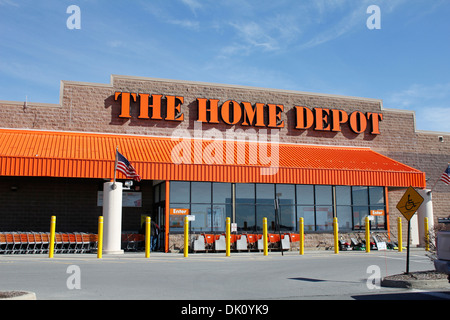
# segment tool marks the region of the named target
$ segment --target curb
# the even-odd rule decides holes
[[[0,291],[0,300],[36,300],[36,296],[34,292],[24,291]]]
[[[449,288],[450,286],[448,279],[430,280],[401,280],[381,279],[381,287],[394,287],[398,288],[417,289],[428,289]]]

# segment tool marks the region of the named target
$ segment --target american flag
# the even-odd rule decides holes
[[[447,168],[442,174],[440,180],[444,182],[447,186],[448,185],[450,184],[450,163]]]
[[[126,175],[127,178],[133,178],[133,180],[140,182],[141,178],[137,173],[133,166],[130,163],[121,153],[117,151],[117,164],[116,169]]]

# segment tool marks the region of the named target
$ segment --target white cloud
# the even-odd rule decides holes
[[[250,47],[262,48],[266,50],[274,50],[278,49],[278,43],[275,38],[270,35],[268,31],[264,29],[261,25],[256,23],[252,21],[253,22],[239,23],[231,23],[230,25],[234,27],[239,37],[243,40],[245,44],[252,46]]]
[[[252,6],[241,13],[237,13],[231,20],[223,20],[216,22],[216,26],[220,24],[222,30],[224,25],[232,26],[231,43],[224,45],[231,54],[237,51],[229,48],[243,47],[247,48],[246,53],[262,49],[275,52],[283,52],[294,48],[301,50],[319,46],[349,33],[357,31],[366,26],[367,8],[373,1],[365,0],[356,2],[351,0],[332,1],[324,0],[303,2],[283,2],[266,9],[256,6]],[[394,4],[386,2],[386,12],[391,12],[405,1],[399,0]]]
[[[389,97],[389,103],[394,105],[393,107],[403,108],[407,108],[411,105],[421,104],[425,102],[431,102],[447,100],[448,104],[448,108],[450,108],[450,83],[445,83],[441,84],[429,85],[417,84],[413,84],[408,88],[402,91],[394,93]]]
[[[416,114],[416,119],[417,129],[450,132],[450,82],[448,83],[441,83],[432,85],[414,84],[402,91],[391,94],[384,102],[384,106],[387,108],[397,108],[410,110],[414,110]]]
[[[181,26],[181,27],[196,30],[198,30],[200,25],[198,21],[194,21],[185,19],[186,20],[168,20],[167,22],[171,24]]]
[[[19,7],[19,4],[14,1],[10,0],[0,0],[0,6],[4,6],[8,5],[10,6]]]
[[[301,25],[304,23],[297,11],[282,10],[275,14],[265,14],[259,18],[256,14],[249,14],[245,18],[240,16],[234,18],[230,21],[215,22],[214,27],[221,32],[225,32],[226,27],[232,27],[228,43],[225,43],[221,51],[222,56],[229,54],[230,56],[235,54],[248,55],[262,50],[268,52],[284,52],[297,40],[303,31]]]
[[[305,26],[310,32],[309,33],[313,35],[311,39],[300,44],[300,49],[306,49],[321,45],[334,40],[352,32],[361,30],[360,26],[366,26],[366,21],[369,16],[367,12],[368,5],[377,4],[381,9],[381,20],[407,2],[404,0],[388,1],[390,0],[363,0],[356,2],[351,0],[333,1],[321,0],[311,1],[309,6],[304,8],[305,12],[309,12],[314,18]]]
[[[195,0],[181,0],[184,4],[188,6],[195,15],[196,11],[196,10],[201,8],[202,6],[202,5],[199,1]]]
[[[426,130],[445,132],[450,132],[450,107],[441,107],[437,106],[437,107],[432,106],[422,110],[416,111],[416,122],[418,122],[418,129],[422,129],[422,127]],[[417,119],[417,117],[419,114],[421,118]]]
[[[313,38],[306,42],[300,45],[301,50],[302,49],[306,49],[321,45],[325,43],[333,40],[341,36],[350,31],[352,26],[355,24],[347,22],[346,22],[339,25],[330,28],[313,37]]]
[[[183,19],[176,18],[173,12],[174,8],[169,5],[169,2],[164,2],[164,5],[148,1],[142,4],[142,7],[156,19],[162,22],[178,26],[184,28],[192,30],[199,30],[200,26],[199,20],[193,19],[186,19],[186,14],[183,14]],[[192,12],[196,15],[195,10],[199,9],[203,6],[196,0],[180,0],[190,8]]]
[[[125,47],[125,43],[124,45],[123,41],[117,40],[110,40],[112,41],[108,41],[107,44],[109,47],[116,48],[121,47]]]
[[[53,70],[47,70],[47,72],[43,72],[40,66],[30,62],[4,62],[0,61],[0,73],[13,79],[20,79],[20,81],[30,82],[40,86],[51,86],[55,84],[55,82],[59,84],[58,74]]]

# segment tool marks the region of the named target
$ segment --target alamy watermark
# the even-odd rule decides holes
[[[171,151],[171,159],[174,164],[206,164],[254,166],[260,167],[260,175],[274,175],[278,173],[279,165],[279,130],[274,130],[260,129],[258,130],[251,128],[245,130],[241,129],[229,129],[223,132],[215,128],[204,130],[201,122],[194,122],[194,130],[193,137],[188,129],[175,129],[170,140],[178,142]]]
[[[372,30],[377,29],[381,29],[381,8],[377,5],[371,5],[367,7],[366,13],[371,15],[366,19],[366,25],[368,29]],[[81,10],[79,6],[75,5],[71,5],[66,8],[66,13],[71,15],[66,19],[66,24],[67,28],[71,30],[76,29],[81,29]]]
[[[72,14],[67,18],[66,23],[67,28],[71,30],[76,29],[81,29],[81,11],[79,6],[75,5],[71,5],[67,7],[66,12],[68,14]]]
[[[67,267],[66,273],[70,274],[71,275],[67,278],[66,285],[69,290],[77,289],[81,289],[81,270],[79,266],[75,265],[71,265]]]
[[[372,14],[367,18],[366,23],[366,25],[369,30],[377,29],[381,29],[381,11],[379,6],[375,5],[371,5],[367,8],[366,13],[368,14]]]
[[[380,289],[381,277],[381,271],[379,266],[375,265],[371,265],[367,267],[366,272],[366,273],[370,274],[366,282],[366,285],[369,290]]]

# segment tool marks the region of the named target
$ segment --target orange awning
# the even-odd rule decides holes
[[[0,129],[0,176],[37,176],[91,178],[113,178],[115,151],[116,147],[132,164],[144,180],[171,180],[268,183],[348,185],[388,186],[425,188],[425,173],[396,161],[367,148],[258,143],[252,142],[198,140],[128,135]],[[119,172],[117,178],[124,179],[123,175]]]

